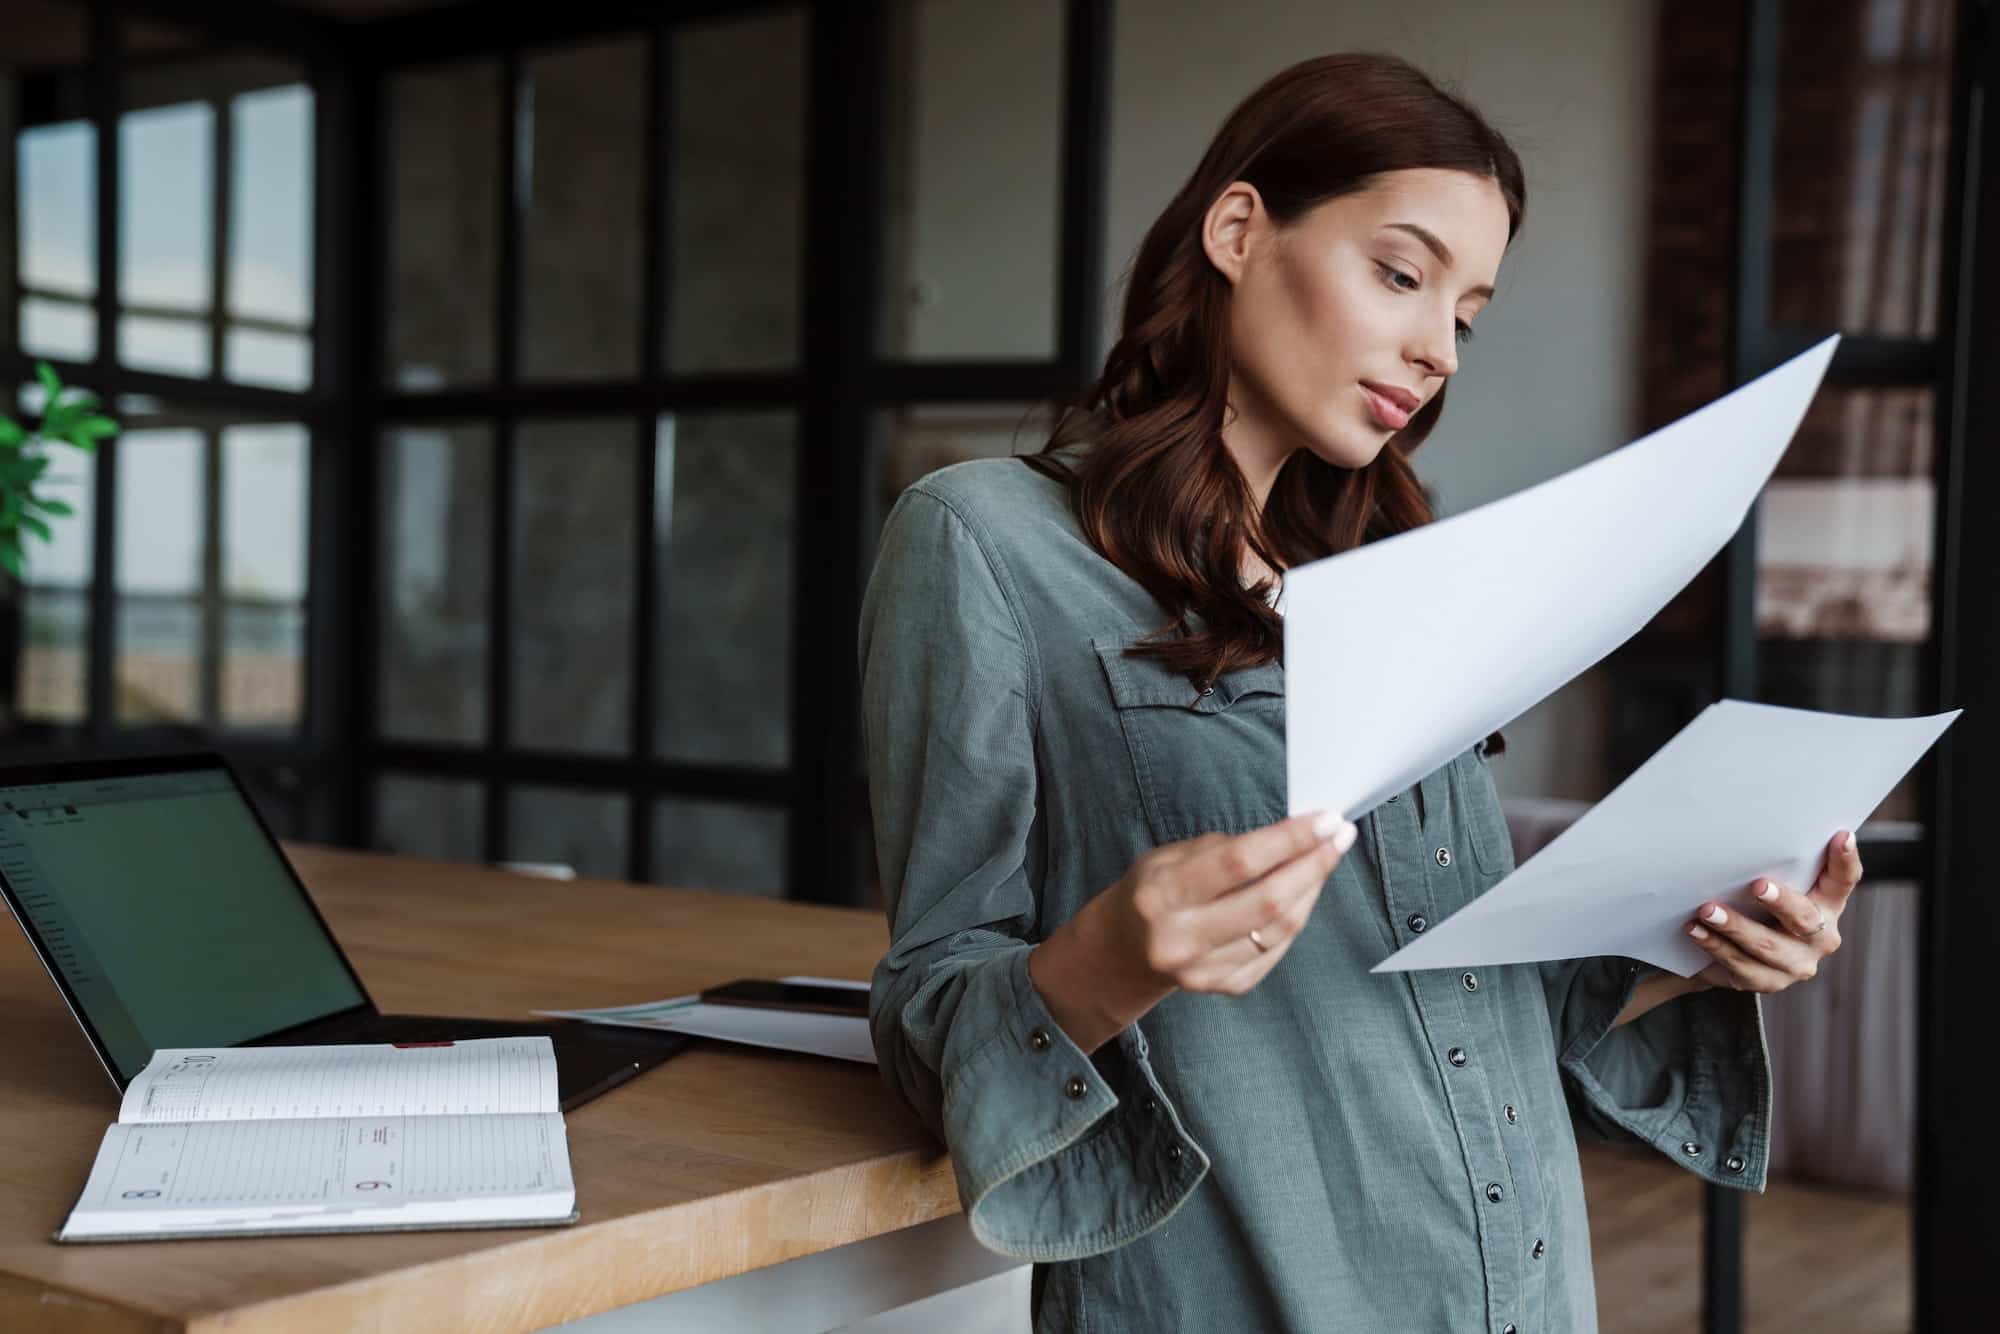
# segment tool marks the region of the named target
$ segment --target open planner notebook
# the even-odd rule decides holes
[[[55,1240],[67,1242],[413,1229],[533,1226],[574,1222],[577,1212],[552,1044],[544,1035],[436,1043],[159,1050],[125,1092],[117,1123],[108,1128],[82,1195]]]

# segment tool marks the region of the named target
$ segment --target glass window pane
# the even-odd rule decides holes
[[[192,376],[206,376],[210,369],[210,337],[208,321],[123,315],[118,322],[118,360],[125,365],[137,369]]]
[[[31,539],[26,545],[27,578],[14,588],[20,604],[18,655],[10,698],[23,719],[69,722],[81,720],[87,711],[85,700],[95,487],[95,458],[66,447],[50,453],[50,466],[36,486],[37,497],[70,506],[70,515],[42,515],[52,534],[47,543]]]
[[[903,490],[929,472],[965,460],[1038,453],[1047,443],[1054,425],[1054,416],[1045,405],[1018,403],[969,403],[965,404],[918,404],[877,414],[873,424],[876,479],[871,496],[871,532],[878,528]],[[865,544],[863,574],[872,566],[876,543],[871,540]]]
[[[121,304],[155,305],[197,313],[210,311],[213,285],[214,208],[214,109],[206,102],[192,101],[127,113],[120,118],[119,293]],[[120,360],[129,360],[122,336]]]
[[[1047,358],[1055,351],[1061,120],[1065,26],[1062,0],[993,5],[979,0],[906,0],[892,8],[897,28],[889,89],[890,164],[885,215],[885,355],[910,359]]]
[[[627,842],[627,801],[622,795],[552,788],[518,787],[510,791],[507,802],[508,824],[504,843],[507,860],[566,864],[582,875],[624,879]]]
[[[1867,389],[1827,386],[1817,396],[1760,501],[1755,612],[1760,654],[1760,697],[1770,703],[1825,711],[1878,716],[1909,716],[1925,712],[1923,661],[1931,631],[1931,582],[1936,500],[1932,475],[1934,391],[1927,389]],[[1875,821],[1917,821],[1921,816],[1913,771],[1869,818]]]
[[[390,196],[388,382],[411,391],[493,380],[496,348],[498,162],[501,73],[496,62],[394,75],[389,85]]]
[[[117,718],[129,722],[194,721],[200,717],[202,642],[199,599],[203,581],[205,510],[202,432],[190,429],[128,430],[119,441],[118,531],[116,536],[117,650],[114,686]]]
[[[518,106],[515,202],[521,213],[521,376],[526,379],[629,376],[637,370],[641,279],[640,205],[646,136],[644,47],[639,40],[626,38],[531,57],[524,61]]]
[[[671,38],[672,141],[668,153],[670,211],[666,348],[670,370],[678,374],[792,368],[798,360],[801,273],[807,23],[801,10],[784,10],[747,19],[679,26]]]
[[[656,883],[675,887],[730,891],[784,898],[788,816],[782,808],[703,800],[677,799],[656,801],[653,811],[653,852],[649,878]]]
[[[693,414],[661,417],[657,423],[654,558],[657,563],[656,750],[674,760],[782,768],[789,758],[797,452],[794,419],[788,414]]]
[[[227,597],[268,601],[303,601],[307,585],[309,433],[298,424],[260,424],[229,427],[222,432],[223,531],[222,568],[224,590]]]
[[[479,783],[399,775],[383,775],[374,782],[373,846],[381,850],[459,861],[482,861],[483,794]]]
[[[20,349],[27,354],[71,360],[92,360],[97,350],[95,315],[88,303],[97,291],[96,200],[96,148],[94,127],[87,122],[71,121],[24,128],[16,138],[13,222],[21,290],[17,326]],[[48,299],[42,294],[67,295],[82,299],[75,303]]]
[[[20,347],[26,353],[63,360],[88,361],[96,356],[96,318],[93,308],[85,304],[28,297],[21,301],[18,327]]]
[[[269,728],[297,728],[303,720],[305,701],[305,653],[306,609],[300,603],[242,602],[227,601],[223,615],[224,655],[220,685],[221,722],[232,727]]]
[[[202,644],[200,607],[196,601],[157,594],[120,596],[116,613],[117,658],[114,683],[115,714],[119,721],[133,725],[199,721],[200,715]]]
[[[231,314],[308,324],[313,316],[314,99],[310,86],[296,84],[237,96],[232,103],[231,221],[227,308]]]
[[[225,333],[225,366],[228,377],[236,382],[293,390],[310,389],[313,378],[313,345],[311,339],[301,335],[283,334],[232,326]]]
[[[384,550],[381,554],[381,624],[380,731],[384,736],[412,740],[476,743],[485,738],[493,452],[490,430],[473,426],[395,428],[384,435],[382,461]]]
[[[28,209],[65,201],[37,199],[38,182],[23,173],[22,133],[64,122],[76,124],[83,113],[88,61],[87,9],[62,0],[6,0],[5,38],[0,40],[0,142],[8,155],[0,160],[0,315],[0,352],[16,351],[20,323],[14,315],[19,303],[18,281],[28,277],[24,234]],[[75,213],[94,247],[94,221],[88,204]],[[94,148],[83,153],[82,180],[94,185]],[[81,266],[95,285],[94,249],[89,263]]]
[[[127,430],[118,441],[118,480],[117,587],[121,594],[162,595],[196,595],[202,587],[205,502],[203,475],[203,434],[196,429]]]
[[[1833,0],[1815,5],[1781,5],[1774,224],[1771,251],[1773,320],[1781,326],[1928,337],[1936,331],[1939,273],[1949,152],[1955,3],[1951,0]]]
[[[87,590],[33,587],[17,591],[22,603],[18,665],[13,698],[21,719],[55,722],[77,722],[85,719],[89,636],[89,595]]]
[[[633,599],[635,431],[623,420],[568,420],[523,423],[517,434],[515,498],[510,547],[512,551],[511,742],[527,748],[623,753],[629,750]]]
[[[222,503],[223,655],[220,708],[224,723],[242,726],[298,726],[304,709],[307,558],[309,527],[309,434],[296,423],[231,427],[222,433]]]
[[[21,279],[28,288],[86,298],[94,296],[97,289],[95,129],[87,122],[74,121],[29,128],[21,133],[16,143],[17,195]]]

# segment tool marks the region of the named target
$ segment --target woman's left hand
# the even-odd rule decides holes
[[[1714,900],[1700,906],[1688,934],[1717,961],[1696,976],[1710,985],[1767,994],[1779,992],[1816,976],[1821,962],[1840,947],[1839,917],[1863,873],[1852,832],[1842,830],[1831,842],[1824,866],[1811,890],[1803,894],[1777,880],[1762,879],[1751,885],[1751,892],[1775,918],[1774,926],[1765,926]]]

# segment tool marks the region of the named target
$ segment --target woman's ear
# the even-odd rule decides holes
[[[1210,261],[1232,286],[1239,282],[1257,233],[1269,223],[1257,188],[1246,182],[1236,181],[1231,183],[1210,206],[1203,219],[1202,236],[1203,248]]]

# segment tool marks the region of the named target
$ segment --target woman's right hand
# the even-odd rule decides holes
[[[1137,859],[1118,882],[1094,898],[1030,953],[1030,977],[1059,1026],[1085,1052],[1092,1051],[1178,989],[1241,995],[1255,987],[1281,959],[1306,922],[1326,881],[1357,835],[1354,825],[1331,813],[1305,814],[1233,836],[1213,833],[1155,848]]]

